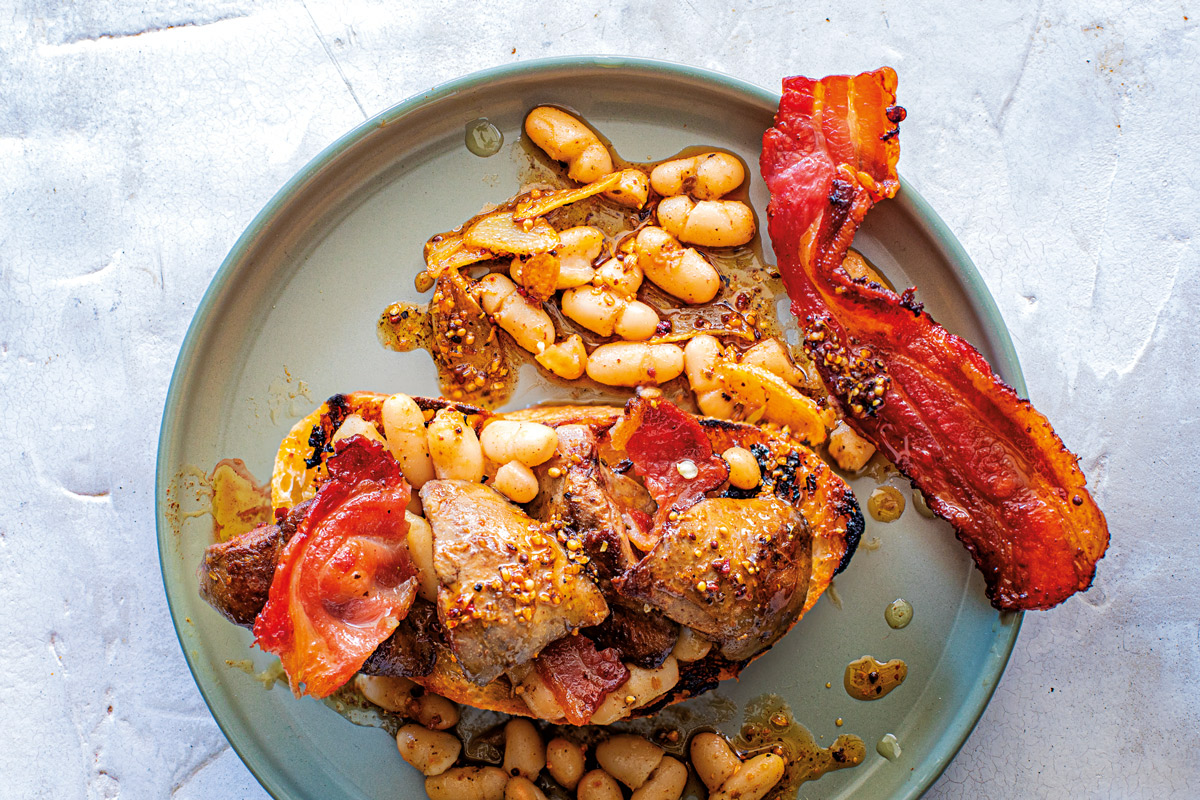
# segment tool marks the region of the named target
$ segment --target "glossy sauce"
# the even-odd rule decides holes
[[[856,766],[863,762],[866,752],[863,740],[854,734],[840,734],[829,747],[821,747],[807,729],[795,721],[787,704],[777,695],[767,694],[748,705],[744,724],[740,733],[731,743],[742,760],[766,752],[774,752],[784,758],[787,763],[783,779],[766,795],[767,800],[796,797],[800,786],[806,782],[816,780],[829,772]]]
[[[251,473],[241,459],[223,459],[216,464],[208,478],[211,489],[211,508],[214,540],[226,541],[253,529],[258,525],[273,520],[269,486],[259,483]]]
[[[908,666],[903,660],[893,659],[885,663],[881,662],[870,656],[864,656],[847,665],[844,676],[844,686],[847,693],[853,698],[865,701],[878,699],[885,696],[901,684],[907,678]]]

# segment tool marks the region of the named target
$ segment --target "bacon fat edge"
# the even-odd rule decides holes
[[[852,279],[841,266],[859,224],[875,202],[894,196],[900,185],[895,169],[899,154],[898,125],[906,112],[895,104],[896,73],[888,67],[856,76],[834,76],[818,81],[800,77],[787,78],[775,124],[764,135],[760,167],[772,197],[768,210],[770,235],[796,316],[805,328],[806,348],[851,425],[893,461],[925,495],[931,510],[951,523],[984,576],[992,605],[1002,610],[1047,609],[1089,586],[1109,540],[1105,518],[1086,489],[1085,476],[1046,418],[999,379],[975,347],[941,327],[913,301],[911,290],[899,295],[872,281]]]

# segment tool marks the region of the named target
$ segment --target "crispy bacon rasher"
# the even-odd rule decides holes
[[[695,417],[682,411],[672,403],[658,395],[640,395],[627,401],[624,415],[613,429],[612,438],[614,446],[624,450],[658,506],[654,527],[660,527],[672,511],[681,513],[697,503],[706,492],[722,484],[729,475],[728,465],[720,455],[714,452],[709,438]],[[694,466],[695,474],[688,473]]]
[[[336,453],[325,462],[330,477],[321,485],[302,523],[284,548],[275,570],[267,601],[252,627],[258,646],[279,656],[294,693],[325,697],[347,682],[407,614],[416,594],[416,570],[407,551],[405,509],[411,493],[396,461],[381,444],[356,435],[338,443]]]
[[[896,73],[887,67],[857,76],[836,76],[817,81],[801,77],[787,78],[775,124],[764,135],[760,166],[772,198],[768,209],[770,237],[797,317],[806,329],[806,349],[853,427],[890,458],[925,496],[935,513],[951,522],[984,576],[991,604],[1000,609],[1045,609],[1088,587],[1109,540],[1104,516],[1087,491],[1084,475],[1045,417],[1000,380],[974,346],[941,327],[913,301],[911,291],[899,295],[872,281],[852,279],[841,266],[856,230],[874,203],[897,193],[898,127],[905,110],[895,105]]]
[[[620,659],[620,652],[612,648],[597,650],[592,639],[580,634],[562,637],[546,646],[536,658],[535,667],[540,678],[551,690],[571,725],[585,725],[609,694],[629,678],[629,671]]]

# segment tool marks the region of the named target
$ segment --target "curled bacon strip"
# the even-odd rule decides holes
[[[540,678],[547,684],[562,708],[568,722],[574,725],[586,725],[608,694],[623,684],[630,676],[629,670],[620,660],[620,652],[614,648],[597,650],[592,640],[582,634],[564,636],[546,646],[538,656],[534,665]]]
[[[998,609],[1048,609],[1089,586],[1109,540],[1104,516],[1088,493],[1082,472],[1046,419],[998,378],[973,346],[942,328],[912,300],[911,292],[898,295],[877,283],[850,278],[841,265],[856,230],[873,203],[897,192],[898,128],[905,112],[895,102],[896,74],[886,67],[875,72],[813,80],[801,77],[787,78],[775,125],[765,133],[760,167],[771,194],[768,228],[795,314],[807,327],[806,347],[853,427],[885,453],[927,498],[935,513],[951,522],[986,579],[988,596]]]
[[[710,440],[697,420],[662,397],[638,396],[627,401],[624,417],[613,427],[612,438],[614,446],[625,451],[637,474],[643,478],[647,488],[658,505],[654,527],[660,527],[671,511],[682,513],[700,500],[706,492],[722,484],[728,478],[728,466],[722,457],[714,451]]]
[[[411,493],[395,460],[382,445],[357,435],[338,443],[338,451],[325,462],[330,477],[321,485],[302,523],[285,546],[277,564],[266,603],[253,627],[257,646],[279,655],[294,693],[325,697],[347,682],[407,614],[416,593],[416,570],[407,552],[405,510]]]

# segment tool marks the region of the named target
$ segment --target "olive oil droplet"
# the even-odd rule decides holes
[[[909,602],[901,598],[898,598],[888,605],[885,611],[885,619],[888,625],[894,629],[901,629],[907,626],[911,622],[913,615],[913,607]]]
[[[499,152],[503,143],[503,133],[486,118],[479,118],[467,123],[465,130],[465,143],[467,148],[472,154],[482,157],[489,157]]]

